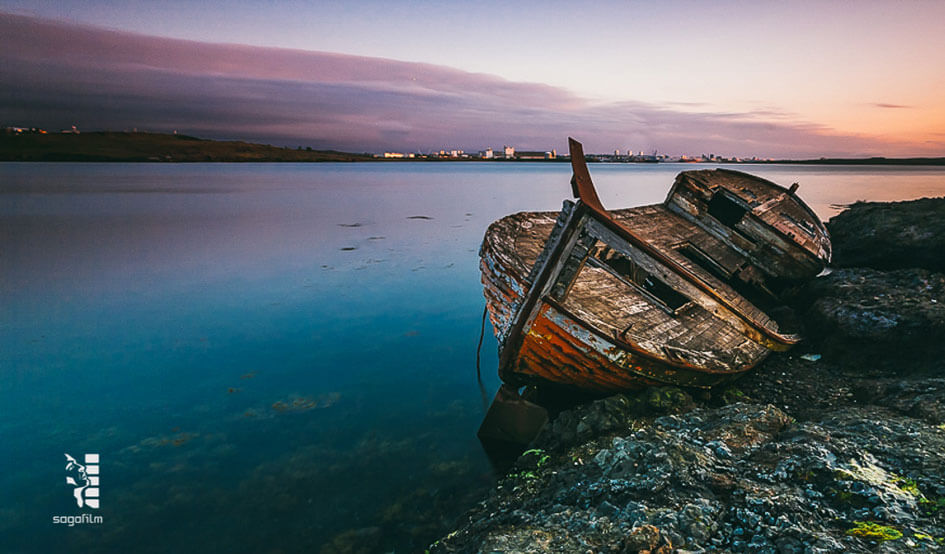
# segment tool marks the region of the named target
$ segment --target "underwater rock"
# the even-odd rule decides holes
[[[138,443],[125,448],[121,452],[126,452],[137,453],[160,447],[170,446],[179,447],[184,445],[196,438],[200,437],[200,433],[190,432],[183,432],[176,430],[170,435],[157,435],[143,439]]]
[[[376,552],[381,540],[382,532],[380,528],[376,527],[367,527],[359,529],[351,529],[338,534],[329,542],[322,546],[320,550],[321,554],[370,554]]]
[[[340,398],[340,393],[333,392],[321,395],[315,398],[294,396],[287,399],[274,402],[271,406],[272,410],[279,413],[292,412],[303,412],[315,409],[324,409],[333,406]]]
[[[827,225],[833,245],[833,265],[837,267],[869,267],[879,269],[922,268],[934,271],[945,272],[945,198],[925,198],[917,200],[900,202],[857,202],[830,220]]]

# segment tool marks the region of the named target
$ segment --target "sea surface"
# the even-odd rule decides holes
[[[557,210],[570,193],[567,163],[155,164],[2,163],[0,169],[0,548],[4,552],[345,552],[362,545],[373,551],[417,552],[440,535],[495,482],[492,468],[474,434],[485,411],[474,367],[483,305],[477,253],[485,228],[495,219],[521,210]],[[799,195],[825,220],[852,201],[907,199],[945,194],[945,168],[739,165],[739,169],[785,184],[800,183]],[[708,165],[591,164],[604,205],[615,208],[662,202],[677,172]],[[81,461],[86,453],[100,454],[100,509],[79,508],[66,479],[66,453]],[[489,399],[496,389],[496,344],[487,328],[481,366]],[[102,515],[102,523],[53,524],[53,516]]]

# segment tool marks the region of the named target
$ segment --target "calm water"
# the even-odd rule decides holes
[[[223,550],[233,552],[340,552],[357,543],[378,551],[416,551],[440,534],[492,484],[491,469],[474,435],[483,411],[475,374],[475,351],[483,305],[476,252],[488,223],[519,210],[555,210],[569,193],[567,164],[408,163],[404,164],[0,164],[0,526],[0,550],[12,552],[178,552]],[[945,170],[938,168],[860,168],[789,166],[738,166],[785,185],[800,181],[800,194],[824,219],[856,199],[888,200],[945,194]],[[622,207],[662,201],[676,173],[692,165],[591,165],[605,205]],[[65,480],[65,454],[101,454],[101,510],[79,509]],[[487,332],[482,367],[490,397],[497,386],[495,342]],[[51,517],[87,512],[104,516],[101,525],[53,526]]]

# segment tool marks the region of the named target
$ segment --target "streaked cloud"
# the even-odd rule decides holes
[[[885,103],[873,103],[873,107],[888,109],[911,109],[915,106],[897,104]]]
[[[473,150],[510,143],[521,149],[563,149],[568,135],[582,138],[589,151],[609,151],[615,148],[678,153],[777,156],[861,155],[898,153],[923,154],[928,145],[889,143],[873,137],[840,134],[814,123],[793,121],[778,109],[715,113],[698,106],[658,105],[640,102],[594,103],[564,89],[541,84],[514,82],[486,74],[465,72],[442,66],[339,54],[176,40],[68,24],[0,13],[0,34],[5,40],[0,56],[0,123],[58,128],[75,124],[84,129],[140,129],[183,132],[212,138],[228,138],[355,151],[462,149]]]

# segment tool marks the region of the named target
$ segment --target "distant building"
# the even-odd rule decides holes
[[[552,159],[552,152],[548,151],[521,151],[516,154],[515,158],[522,160],[537,160]]]
[[[492,147],[488,148],[483,152],[482,151],[481,157],[484,159],[493,159],[494,157],[494,153]]]
[[[385,152],[383,155],[384,158],[403,158],[406,156],[402,153],[390,152]]]
[[[510,159],[515,157],[515,149],[514,147],[505,145],[504,148],[504,154],[505,158]]]

